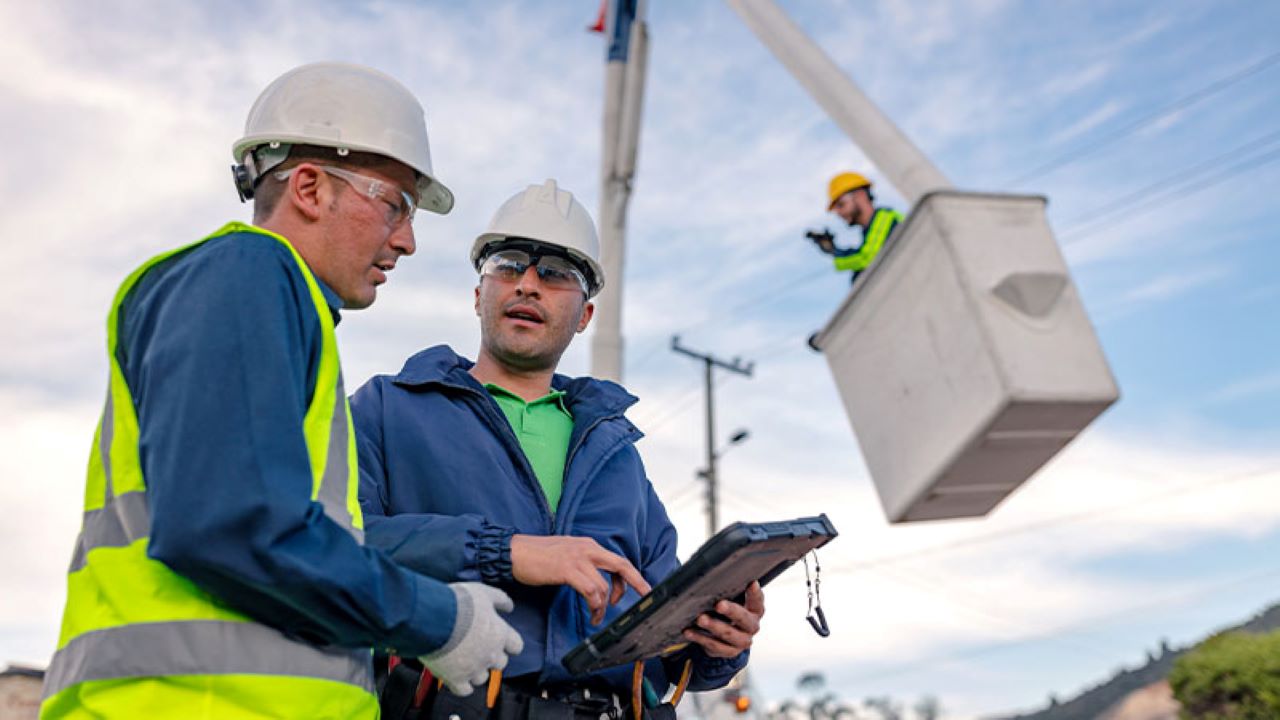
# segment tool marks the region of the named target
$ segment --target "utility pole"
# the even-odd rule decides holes
[[[678,335],[672,338],[671,350],[703,362],[706,411],[706,440],[707,466],[698,473],[707,482],[707,507],[708,537],[714,535],[718,528],[718,511],[717,460],[719,454],[715,447],[713,377],[713,369],[717,367],[746,376],[751,378],[754,366],[753,361],[743,365],[741,359],[736,357],[728,361],[681,346]],[[739,440],[745,438],[745,433],[740,433],[734,436]]]
[[[597,218],[600,235],[601,262],[607,281],[596,301],[594,331],[591,340],[591,376],[622,383],[624,340],[622,333],[622,309],[627,211],[636,171],[648,50],[648,28],[645,16],[647,0],[607,0],[604,28],[607,38],[602,149],[600,210]]]

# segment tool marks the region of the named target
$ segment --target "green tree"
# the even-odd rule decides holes
[[[1176,661],[1170,674],[1169,681],[1175,697],[1182,705],[1181,718],[1200,720],[1273,720],[1280,717],[1280,631],[1263,635],[1229,632],[1212,637]]]

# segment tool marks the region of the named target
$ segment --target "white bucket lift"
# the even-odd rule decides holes
[[[825,355],[885,511],[892,522],[980,516],[987,513],[1042,466],[1118,398],[1118,390],[1045,217],[1042,197],[982,194],[945,190],[926,194],[869,269],[860,275],[848,296],[815,341]]]
[[[950,189],[946,177],[771,0],[726,0],[740,17],[914,208],[818,336],[886,514],[894,522],[982,516],[990,511],[1118,399],[1118,390],[1047,222],[1043,197],[961,192]]]

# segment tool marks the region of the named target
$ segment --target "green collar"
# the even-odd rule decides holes
[[[565,402],[566,392],[559,390],[552,390],[547,394],[532,401],[526,401],[520,396],[501,386],[494,383],[485,383],[484,387],[492,393],[500,394],[509,398],[517,400],[528,406],[549,403],[554,403],[566,414],[572,416]]]

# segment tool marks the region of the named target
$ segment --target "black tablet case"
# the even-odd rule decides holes
[[[810,551],[825,544],[838,534],[826,515],[822,515],[779,522],[753,523],[733,523],[720,531],[675,572],[615,620],[568,653],[562,661],[567,670],[576,675],[659,655],[669,647],[686,642],[682,632],[693,624],[699,614],[712,611],[716,602],[726,598],[740,598],[753,580],[765,585]]]

